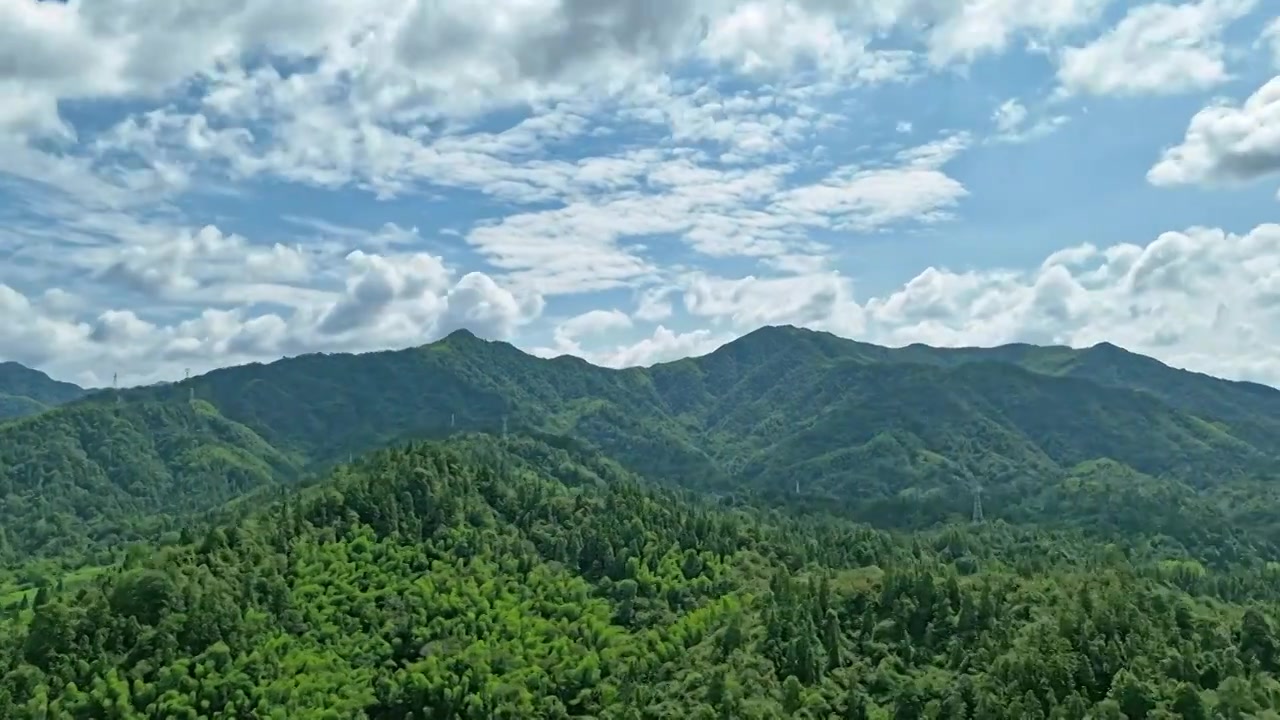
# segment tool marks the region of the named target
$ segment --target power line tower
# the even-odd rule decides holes
[[[981,486],[976,484],[972,487],[973,499],[972,522],[975,524],[983,524],[984,518],[981,496],[982,490]]]
[[[113,378],[112,385],[113,393],[115,397],[115,402],[120,404],[121,400],[118,385],[118,372],[113,372]]]
[[[194,402],[195,399],[194,394],[194,386],[189,386],[189,402]],[[187,382],[189,385],[190,375],[190,368],[186,368],[184,371],[184,382]]]
[[[502,421],[502,436],[505,438],[508,432],[508,427],[507,418],[504,414]]]

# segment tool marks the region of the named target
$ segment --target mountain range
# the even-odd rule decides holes
[[[704,356],[644,368],[606,369],[570,356],[544,360],[462,330],[421,348],[363,354],[317,354],[223,369],[173,384],[86,393],[29,371],[0,386],[4,394],[41,389],[34,402],[63,406],[0,425],[0,514],[14,552],[47,552],[107,544],[208,511],[255,490],[288,483],[377,447],[465,432],[516,433],[565,438],[608,457],[646,479],[709,492],[827,508],[888,527],[913,528],[968,516],[980,492],[988,515],[1012,522],[1053,521],[1120,527],[1118,517],[1145,511],[1146,522],[1170,526],[1174,543],[1192,549],[1223,533],[1249,545],[1276,541],[1269,524],[1241,531],[1231,519],[1254,515],[1271,500],[1280,449],[1280,390],[1187,372],[1106,343],[1085,349],[1015,345],[992,348],[882,347],[786,326],[762,328]]]
[[[314,355],[219,370],[180,383],[82,392],[23,368],[7,366],[0,392],[33,399],[20,418],[0,422],[0,718],[353,718],[357,720],[571,718],[611,720],[824,718],[1033,720],[1280,717],[1280,524],[1276,519],[1278,391],[1181,371],[1116,347],[884,348],[788,327],[761,329],[708,355],[645,368],[610,370],[570,357],[542,359],[462,331],[420,348],[360,355]]]

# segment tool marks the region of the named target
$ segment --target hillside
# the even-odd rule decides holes
[[[298,472],[300,463],[270,446],[247,429],[222,417],[208,404],[136,402],[127,404],[99,403],[76,404],[0,426],[0,550],[0,559],[9,553],[80,553],[91,547],[114,545],[118,540],[173,527],[175,519],[209,511],[256,488],[292,479]]]
[[[590,717],[611,720],[675,718],[945,718],[969,719],[1274,717],[1280,705],[1280,639],[1274,625],[1279,600],[1274,567],[1259,562],[1224,573],[1150,556],[1136,543],[1127,553],[1065,533],[987,525],[898,538],[835,518],[716,506],[640,482],[605,458],[521,438],[470,438],[444,445],[417,444],[364,458],[290,500],[263,507],[187,542],[141,548],[91,581],[22,594],[0,621],[0,717],[167,718],[501,719]]]
[[[980,486],[992,514],[1013,520],[1087,526],[1093,522],[1056,493],[1074,478],[1110,468],[1151,496],[1190,494],[1161,521],[1186,530],[1185,516],[1222,518],[1224,533],[1246,549],[1274,548],[1280,533],[1262,511],[1271,504],[1280,454],[1280,435],[1264,431],[1280,424],[1280,391],[1188,373],[1107,346],[1076,350],[1022,346],[987,349],[884,348],[793,328],[764,328],[707,355],[647,368],[608,370],[568,356],[547,361],[461,330],[436,343],[406,350],[358,355],[314,355],[220,370],[180,383],[121,391],[118,405],[110,394],[98,394],[41,417],[44,422],[94,428],[93,442],[105,447],[131,447],[139,434],[182,437],[194,427],[186,418],[191,396],[220,426],[217,448],[238,474],[229,485],[215,464],[191,470],[187,457],[152,451],[125,454],[110,468],[97,456],[84,456],[83,467],[63,468],[65,453],[22,425],[0,426],[0,446],[21,449],[31,457],[21,475],[9,469],[5,492],[22,500],[6,504],[15,523],[35,518],[58,525],[113,525],[132,509],[203,514],[235,494],[203,488],[250,488],[291,481],[303,470],[318,470],[377,447],[464,432],[540,434],[570,437],[649,480],[694,489],[803,505],[840,507],[842,513],[889,528],[920,528],[969,516],[975,487]],[[1101,508],[1125,495],[1115,482],[1081,485],[1098,498],[1081,506]],[[1209,541],[1199,533],[1171,534],[1171,548],[1200,556]],[[54,535],[42,533],[11,545],[47,550]],[[173,409],[150,424],[135,417],[135,408]],[[189,481],[199,477],[195,496],[163,497]],[[123,422],[81,422],[76,413],[104,413]],[[89,479],[108,477],[145,479],[128,483]]]
[[[0,362],[0,422],[37,413],[78,399],[85,395],[85,390],[73,384],[54,380],[43,373],[14,362]]]

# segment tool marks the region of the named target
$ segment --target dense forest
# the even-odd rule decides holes
[[[317,355],[218,371],[169,386],[34,396],[0,373],[0,397],[27,397],[37,404],[0,426],[0,718],[1280,718],[1280,575],[1275,468],[1280,456],[1280,391],[1183,372],[1108,345],[1082,350],[1020,346],[987,349],[881,348],[791,328],[765,328],[704,357],[644,369],[608,370],[571,358],[542,360],[462,332],[423,348],[366,355]]]
[[[568,356],[547,361],[461,331],[425,347],[361,355],[311,355],[220,370],[176,384],[91,393],[67,405],[0,425],[0,528],[34,525],[37,530],[0,538],[0,555],[77,555],[118,542],[176,529],[175,518],[216,510],[231,497],[319,472],[371,450],[464,432],[540,433],[575,438],[649,481],[777,504],[840,507],[842,515],[887,529],[914,530],[969,516],[977,487],[990,508],[1007,520],[1119,531],[1133,514],[1146,515],[1171,542],[1211,563],[1245,551],[1271,551],[1280,539],[1280,526],[1267,522],[1280,465],[1280,390],[1181,371],[1107,344],[1081,350],[1020,345],[985,349],[884,348],[790,327],[770,327],[754,332],[706,356],[645,368],[611,371]]]
[[[639,481],[610,461],[529,439],[473,437],[380,452],[234,522],[181,536],[160,548],[137,546],[92,579],[41,589],[12,605],[0,655],[0,716],[94,718],[780,718],[1270,718],[1280,705],[1277,567],[1257,557],[1229,572],[1061,533],[992,522],[897,536],[822,514],[797,514],[713,502]]]

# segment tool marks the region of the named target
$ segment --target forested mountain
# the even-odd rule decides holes
[[[93,545],[130,533],[130,517],[208,512],[242,490],[296,477],[381,446],[467,431],[541,433],[574,438],[651,481],[790,504],[837,505],[845,515],[896,529],[922,528],[969,515],[978,485],[991,513],[1015,522],[1045,522],[1119,532],[1115,519],[1138,505],[1175,550],[1215,562],[1224,558],[1222,537],[1249,552],[1274,547],[1280,532],[1264,513],[1271,506],[1280,454],[1280,391],[1177,370],[1106,344],[1083,350],[1013,346],[988,349],[884,348],[786,326],[759,330],[706,356],[645,368],[607,370],[571,357],[544,360],[461,331],[426,347],[361,355],[314,355],[219,370],[181,383],[96,394],[57,411],[0,426],[0,490],[13,499],[0,506],[5,526],[51,528],[8,539],[19,554]],[[150,437],[178,437],[195,446],[158,443],[106,459],[89,447],[129,448]]]
[[[1253,556],[1226,571],[1162,558],[1137,530],[1127,548],[1090,542],[1080,534],[996,523],[950,526],[901,538],[827,515],[718,504],[641,481],[595,453],[516,437],[463,437],[445,446],[416,443],[337,468],[332,478],[219,526],[157,546],[140,546],[97,576],[15,596],[0,627],[0,718],[216,718],[489,719],[825,718],[1034,720],[1049,718],[1276,718],[1280,702],[1279,569]]]
[[[142,401],[127,404],[97,403],[76,404],[0,426],[0,552],[82,552],[90,546],[110,545],[122,538],[136,537],[140,531],[166,529],[177,515],[205,512],[261,486],[294,480],[301,464],[275,449],[245,428],[222,417],[208,403],[162,403]]]
[[[9,419],[34,414],[55,406],[64,404],[80,398],[85,394],[85,390],[73,384],[54,380],[43,373],[14,362],[0,362],[0,422]]]

